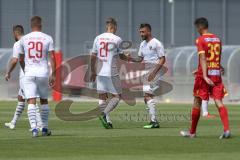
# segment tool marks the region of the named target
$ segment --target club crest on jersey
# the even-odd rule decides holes
[[[152,46],[149,46],[149,50],[152,50]]]

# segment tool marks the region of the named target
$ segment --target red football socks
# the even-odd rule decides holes
[[[224,131],[230,130],[229,129],[229,124],[228,115],[228,111],[226,107],[225,106],[221,106],[220,108],[219,106],[219,113],[222,123],[224,127]]]
[[[196,132],[197,125],[200,117],[200,109],[196,107],[193,107],[192,110],[192,120],[190,132],[191,134],[195,134]]]

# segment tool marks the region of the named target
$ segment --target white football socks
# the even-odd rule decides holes
[[[206,100],[202,100],[202,106],[201,104],[202,112],[202,116],[207,116],[209,112],[208,111],[208,101]]]
[[[107,104],[106,100],[102,100],[100,99],[98,103],[100,105],[98,105],[101,112],[104,112],[105,108],[106,108]]]
[[[42,125],[42,121],[39,107],[36,103],[36,119],[37,123],[36,121],[37,125],[37,128],[41,129],[42,127],[43,129]]]
[[[102,100],[100,99],[98,103],[99,103],[99,108],[101,112],[105,112],[104,111],[107,106],[107,104],[106,100]],[[112,123],[110,117],[109,112],[108,114],[107,112],[106,117],[107,122]]]
[[[156,113],[156,103],[154,99],[151,99],[147,101],[147,106],[149,110],[150,120],[153,122],[157,122]]]
[[[18,102],[18,105],[17,106],[12,120],[11,123],[15,125],[17,121],[21,115],[23,111],[25,106],[25,102]]]
[[[113,108],[116,108],[120,100],[118,97],[114,97],[110,99],[105,109],[104,108],[104,113],[107,115],[109,113],[113,110],[115,109]]]
[[[36,121],[36,108],[35,104],[28,104],[28,109],[27,114],[28,112],[28,117],[31,129],[34,130],[32,129],[36,129],[37,126]]]
[[[41,114],[40,112],[42,123],[42,128],[48,128],[48,122],[49,112],[49,108],[48,104],[43,104],[45,105],[41,105]]]

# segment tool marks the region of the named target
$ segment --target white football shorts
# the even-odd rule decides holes
[[[49,85],[49,81],[48,77],[37,77],[25,76],[23,79],[23,85],[25,97],[27,99],[40,97],[42,99],[48,99]]]
[[[120,78],[117,74],[117,76],[97,76],[96,80],[97,86],[97,91],[99,94],[103,93],[120,94],[122,93],[121,82]]]
[[[21,78],[19,78],[19,88],[18,95],[22,97],[24,100],[25,98],[24,90],[23,83],[23,77]]]

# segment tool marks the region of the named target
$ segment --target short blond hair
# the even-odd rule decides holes
[[[31,26],[32,28],[36,27],[41,28],[42,24],[42,18],[39,16],[33,16],[31,19]]]

